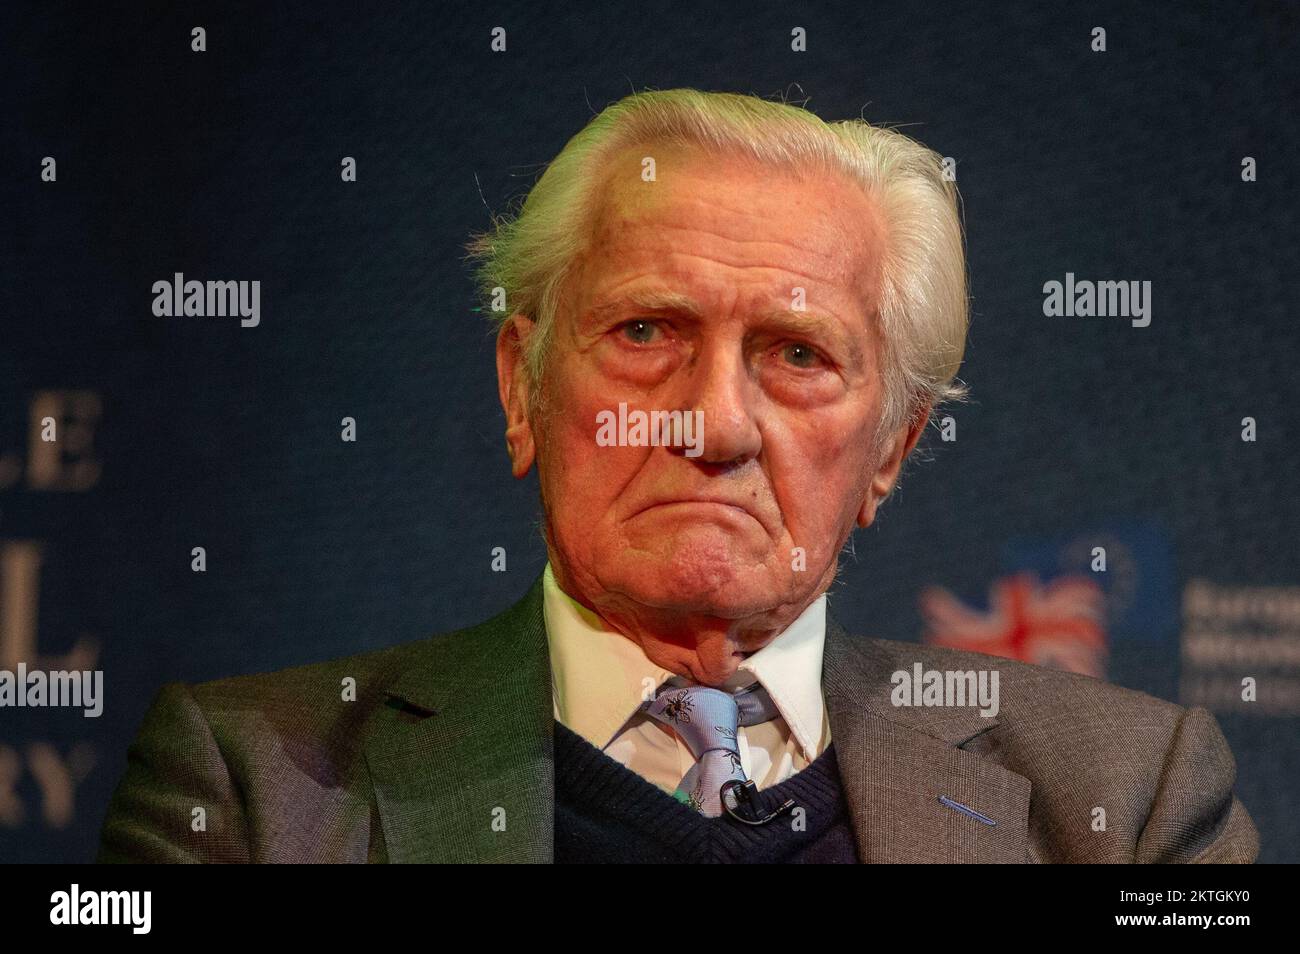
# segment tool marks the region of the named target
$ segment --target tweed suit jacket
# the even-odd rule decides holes
[[[553,860],[554,778],[551,680],[540,578],[517,605],[479,626],[388,649],[278,672],[162,687],[148,710],[102,827],[100,862],[548,862]],[[864,862],[1252,862],[1259,848],[1255,827],[1233,790],[1236,765],[1213,715],[1088,678],[978,654],[893,641],[853,638],[828,616],[822,688],[859,856]],[[918,663],[933,670],[998,670],[1001,707],[988,719],[975,708],[895,706],[890,675]]]

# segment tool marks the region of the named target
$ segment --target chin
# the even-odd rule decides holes
[[[732,619],[758,614],[771,609],[773,595],[785,592],[784,581],[778,582],[774,580],[769,566],[736,553],[703,552],[696,548],[681,548],[665,554],[662,560],[641,559],[619,560],[620,572],[608,582],[617,590],[642,605]]]

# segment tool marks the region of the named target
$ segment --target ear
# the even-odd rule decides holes
[[[537,453],[529,415],[530,385],[524,357],[527,341],[534,328],[532,318],[515,313],[502,325],[496,342],[496,356],[499,396],[506,418],[505,438],[512,463],[512,473],[517,478],[523,478],[533,465]]]
[[[871,480],[857,519],[858,526],[865,528],[874,521],[879,504],[886,498],[895,485],[903,463],[915,446],[924,430],[930,414],[931,405],[927,403],[919,409],[911,422],[900,427],[888,441],[876,471]]]

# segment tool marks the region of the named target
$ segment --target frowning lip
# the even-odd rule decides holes
[[[756,520],[759,519],[745,503],[729,498],[704,495],[668,498],[653,501],[638,509],[632,516],[636,516],[655,508],[678,505],[709,505],[730,508],[745,514]]]

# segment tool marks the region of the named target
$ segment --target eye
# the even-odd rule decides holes
[[[625,323],[620,327],[620,331],[627,340],[637,344],[647,344],[654,341],[660,330],[655,322],[644,319],[637,319]]]
[[[791,343],[784,346],[780,352],[782,359],[792,366],[800,368],[813,368],[819,363],[820,357],[816,350],[807,345],[799,343]]]

